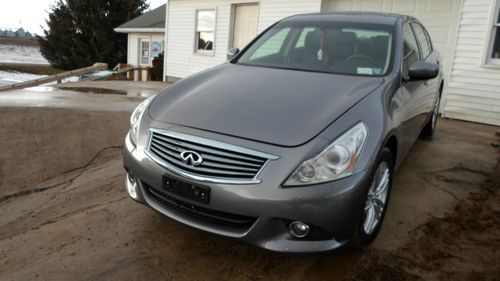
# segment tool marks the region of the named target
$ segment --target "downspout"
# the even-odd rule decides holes
[[[168,40],[169,20],[169,8],[170,0],[167,0],[166,3],[166,10],[165,29],[165,35],[164,54],[164,59],[163,78],[163,82],[167,82],[167,61],[168,51],[167,53],[168,47],[167,49],[168,44]]]

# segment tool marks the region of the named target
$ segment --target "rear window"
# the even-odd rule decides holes
[[[386,74],[391,67],[393,54],[393,27],[362,24],[344,23],[322,23],[315,24],[295,24],[291,26],[277,25],[261,36],[246,52],[242,54],[237,63],[248,65],[310,71],[366,76],[381,76]]]

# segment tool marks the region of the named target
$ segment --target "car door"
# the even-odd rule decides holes
[[[423,90],[419,97],[417,105],[420,117],[419,118],[419,122],[422,128],[426,124],[435,105],[436,100],[438,96],[439,86],[439,79],[432,79],[423,82]],[[433,50],[433,46],[427,31],[421,24],[416,22],[412,22],[411,25],[414,31],[417,42],[419,46],[421,56],[421,60],[439,65],[439,54]]]
[[[425,81],[408,81],[408,70],[413,64],[421,60],[421,56],[416,37],[410,24],[406,23],[403,29],[404,42],[403,51],[403,61],[402,70],[403,80],[400,92],[403,102],[400,115],[401,120],[399,131],[402,155],[405,155],[410,149],[420,132],[422,119],[420,118],[421,110],[419,104],[425,90]]]

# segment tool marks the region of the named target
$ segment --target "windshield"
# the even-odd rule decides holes
[[[237,63],[241,64],[258,66],[322,72],[341,74],[367,76],[383,76],[389,71],[392,61],[393,35],[392,28],[388,26],[348,23],[322,23],[307,25],[285,25],[279,24],[262,35],[239,59]]]

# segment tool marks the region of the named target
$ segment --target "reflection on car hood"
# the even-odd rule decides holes
[[[347,76],[229,64],[225,64],[177,82],[156,98],[149,108],[150,117],[155,120],[229,135],[282,146],[298,146],[309,141],[359,101],[382,84],[383,78]]]

